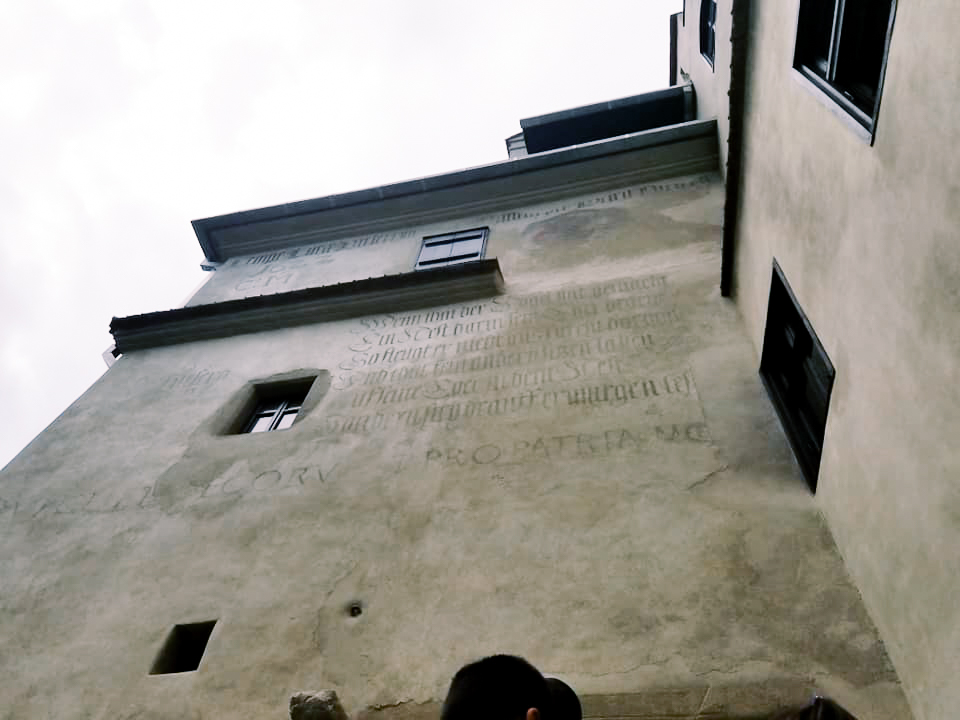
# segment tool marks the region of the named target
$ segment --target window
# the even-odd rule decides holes
[[[416,269],[423,269],[445,265],[450,265],[482,259],[489,230],[487,227],[470,230],[425,237],[417,260]]]
[[[162,647],[149,672],[152,675],[177,673],[194,671],[198,669],[212,631],[217,621],[213,620],[205,622],[175,625],[168,635]]]
[[[895,0],[800,0],[794,67],[865,128],[872,131],[876,121],[895,10]]]
[[[814,493],[816,488],[830,397],[835,376],[835,371],[821,344],[795,299],[778,264],[774,261],[774,265],[760,368],[760,374],[783,425],[808,484]]]
[[[699,31],[701,55],[705,58],[711,67],[713,67],[715,59],[717,0],[701,0]]]
[[[291,383],[279,383],[271,385],[261,385],[256,388],[256,403],[252,413],[241,431],[243,433],[256,433],[287,429],[292,426],[302,408],[313,381],[313,380]]]
[[[291,429],[294,434],[302,423],[308,423],[312,412],[322,403],[330,387],[331,376],[328,370],[313,368],[299,368],[260,378],[252,378],[236,389],[204,426],[204,432],[217,437],[229,436],[262,435],[273,431]],[[229,442],[247,444],[253,440],[248,438]],[[273,443],[270,439],[263,438],[262,442]]]

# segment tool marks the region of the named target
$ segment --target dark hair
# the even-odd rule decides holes
[[[441,720],[522,720],[529,708],[538,708],[544,720],[551,720],[550,693],[546,680],[536,668],[522,658],[506,655],[494,655],[466,665],[457,672],[453,679],[441,712]]]

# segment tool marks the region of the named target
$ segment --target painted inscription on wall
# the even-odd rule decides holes
[[[232,291],[247,296],[256,294],[285,292],[302,286],[311,273],[316,273],[315,267],[333,262],[336,255],[342,252],[378,247],[388,243],[409,240],[418,233],[414,228],[341,240],[334,240],[257,255],[234,258],[227,263],[232,280]]]
[[[205,368],[198,369],[190,369],[183,372],[168,376],[161,381],[159,385],[160,389],[166,392],[175,393],[195,394],[213,387],[230,374],[230,370],[213,370]]]
[[[231,264],[235,266],[256,266],[269,265],[278,261],[311,258],[323,257],[339,251],[378,246],[387,243],[410,238],[416,236],[416,231],[411,229],[392,232],[382,233],[356,238],[328,241],[304,247],[299,247],[253,256],[242,257],[231,260]]]
[[[627,204],[641,198],[666,193],[690,190],[712,184],[716,180],[708,174],[664,182],[633,186],[584,197],[469,218],[470,224],[492,226],[520,223],[529,224],[525,232],[537,243],[547,237],[581,242],[590,234],[607,223],[619,224],[625,221]],[[410,244],[410,253],[414,252],[413,244],[423,235],[448,230],[432,226],[428,228],[409,228],[359,237],[326,241],[257,255],[233,258],[226,263],[232,292],[241,296],[276,293],[293,290],[315,282],[316,266],[334,262],[341,253],[380,247],[387,244],[401,242]],[[307,244],[311,239],[305,235],[301,240]]]
[[[688,367],[664,365],[663,352],[673,335],[683,330],[681,312],[674,304],[667,276],[658,274],[521,296],[500,296],[485,302],[438,309],[361,318],[348,357],[341,362],[335,375],[331,400],[324,411],[327,434],[360,434],[402,428],[421,430],[432,425],[459,425],[480,418],[518,417],[622,408],[631,404],[652,415],[663,416],[672,405],[679,408],[677,416],[695,423],[702,420],[693,373]]]
[[[195,486],[176,508],[176,513],[193,505],[220,500],[241,500],[249,497],[262,499],[269,496],[298,495],[318,488],[332,477],[338,466],[307,465],[275,468],[262,471],[253,471],[241,463],[212,478],[209,483]],[[28,518],[32,519],[84,515],[99,515],[130,511],[166,511],[170,509],[158,495],[156,485],[146,485],[140,488],[126,488],[111,492],[88,491],[58,498],[41,498],[31,501],[20,501],[0,496],[0,519]]]
[[[535,207],[501,212],[472,218],[471,223],[481,225],[494,225],[543,219],[565,214],[573,211],[620,206],[634,199],[665,193],[683,191],[705,186],[716,181],[708,174],[670,181],[634,186],[556,203],[548,203]],[[423,232],[418,227],[375,234],[361,237],[329,241],[252,256],[234,258],[229,261],[228,266],[247,268],[272,265],[286,261],[325,258],[339,252],[377,246],[422,236]]]

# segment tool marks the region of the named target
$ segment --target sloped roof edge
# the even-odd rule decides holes
[[[357,191],[192,221],[194,229],[208,262],[221,262],[231,257],[279,250],[302,244],[389,230],[434,219],[442,219],[445,214],[486,211],[542,201],[552,194],[590,192],[600,187],[638,183],[715,170],[718,163],[715,120],[703,120],[678,124],[443,174]]]

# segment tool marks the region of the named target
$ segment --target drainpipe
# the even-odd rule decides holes
[[[732,293],[735,243],[740,201],[741,186],[745,97],[749,30],[749,0],[734,0],[732,16],[731,49],[731,68],[729,94],[730,122],[728,141],[728,148],[724,216],[721,258],[721,296],[729,297]]]

